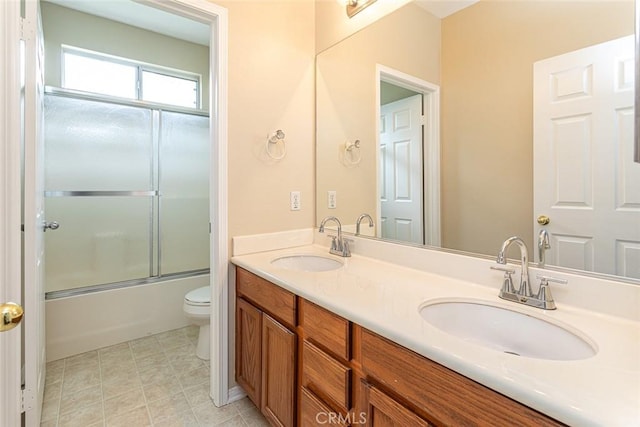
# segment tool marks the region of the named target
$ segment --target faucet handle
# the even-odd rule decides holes
[[[536,298],[544,303],[543,308],[545,309],[552,310],[556,308],[554,300],[551,293],[551,289],[548,282],[552,282],[560,284],[566,284],[569,282],[565,279],[561,279],[549,276],[541,275],[537,275],[537,278],[541,280],[540,285]]]
[[[502,287],[500,291],[500,295],[503,296],[506,294],[515,294],[515,290],[512,279],[511,275],[515,273],[515,269],[507,267],[495,266],[490,266],[491,269],[505,272],[503,279],[503,283]]]
[[[541,280],[540,286],[548,286],[549,282],[552,282],[560,284],[567,284],[568,280],[553,277],[539,274],[539,275],[535,276],[540,280]]]
[[[331,242],[331,250],[334,251],[338,250],[338,245],[337,236],[335,235],[328,235],[328,237],[330,237],[332,241]]]
[[[342,254],[340,254],[344,257],[350,257],[351,255],[349,244],[354,241],[351,239],[345,239],[343,238]]]
[[[501,271],[505,272],[505,276],[507,274],[514,274],[516,270],[508,267],[494,266],[490,266],[490,269]]]

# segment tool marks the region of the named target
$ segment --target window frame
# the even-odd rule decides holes
[[[107,94],[99,94],[112,97],[125,99],[132,99],[137,101],[168,105],[183,108],[202,110],[202,101],[201,97],[202,89],[202,76],[196,73],[143,62],[89,50],[67,45],[61,45],[61,68],[60,83],[62,88],[69,89],[66,85],[65,78],[65,54],[68,54],[129,66],[136,69],[135,92],[137,98],[124,98],[119,96]],[[143,72],[148,72],[190,81],[195,82],[196,86],[195,95],[196,107],[189,107],[182,105],[161,103],[145,100],[142,88],[143,86]],[[96,92],[81,91],[81,92],[94,93]]]

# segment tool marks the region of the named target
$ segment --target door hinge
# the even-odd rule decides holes
[[[21,392],[21,412],[23,413],[29,410],[33,409],[35,400],[35,395],[32,389],[22,389]]]
[[[426,117],[427,116],[424,115],[420,116],[420,125],[423,125],[423,127],[426,123]]]
[[[20,38],[26,41],[35,39],[35,29],[32,21],[26,18],[20,18]]]
[[[32,410],[34,403],[36,400],[36,396],[32,389],[28,388],[29,389],[23,389],[19,392],[21,392],[21,398],[20,409],[22,412],[26,412]]]

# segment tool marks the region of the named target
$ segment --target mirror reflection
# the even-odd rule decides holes
[[[495,255],[504,239],[515,234],[523,238],[539,263],[543,256],[546,264],[640,279],[640,164],[633,162],[633,108],[634,94],[634,1],[481,1],[447,16],[430,12],[430,2],[413,1],[326,50],[317,56],[317,222],[330,214],[339,217],[347,231],[355,232],[356,219],[365,212],[374,217],[375,227],[361,226],[362,235],[441,247],[485,255]]]

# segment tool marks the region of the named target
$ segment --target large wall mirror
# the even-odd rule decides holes
[[[346,230],[354,232],[356,220],[363,212],[374,217],[374,228],[364,222],[360,233],[374,237],[494,256],[505,239],[515,234],[526,240],[532,260],[540,261],[539,242],[549,242],[549,248],[542,251],[547,265],[618,276],[640,284],[640,164],[634,162],[634,1],[504,1],[482,0],[446,16],[429,10],[429,1],[414,0],[317,55],[317,223],[330,214],[339,218]]]

